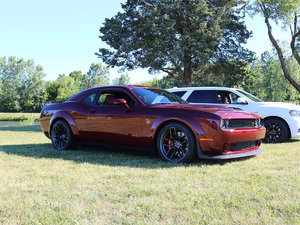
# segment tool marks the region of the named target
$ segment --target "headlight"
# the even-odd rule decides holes
[[[300,111],[296,110],[292,110],[289,112],[291,116],[296,117],[300,117]]]

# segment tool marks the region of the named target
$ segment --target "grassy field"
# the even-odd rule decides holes
[[[50,142],[42,133],[38,125],[15,127],[0,127],[0,224],[159,224],[300,224],[300,139],[295,139],[283,144],[263,144],[264,152],[251,158],[221,162],[215,162],[200,160],[192,164],[174,164],[162,162],[157,156],[147,152],[122,150],[118,149],[105,149],[90,147],[80,147],[76,150],[66,151],[58,151],[53,149]]]
[[[38,113],[2,113],[1,111],[0,116],[0,121],[15,121],[34,122],[39,121],[39,118],[40,114]]]

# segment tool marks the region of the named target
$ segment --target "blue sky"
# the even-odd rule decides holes
[[[16,56],[34,60],[36,64],[42,65],[46,74],[46,80],[55,80],[59,74],[63,73],[67,74],[75,70],[80,70],[84,73],[87,72],[91,63],[101,61],[94,53],[100,48],[106,46],[99,38],[99,28],[106,18],[110,18],[122,9],[120,3],[125,3],[125,0],[87,0],[83,1],[73,0],[54,0],[50,1],[32,0],[14,0],[6,1],[2,0],[0,10],[0,57]],[[252,30],[253,36],[245,46],[259,55],[263,52],[271,49],[271,45],[267,35],[266,27],[262,18],[257,17],[253,18],[247,18],[246,23],[249,30]],[[157,75],[148,75],[147,70],[136,70],[129,73],[132,83],[149,80],[159,76]],[[289,32],[284,32],[274,27],[274,34],[279,40],[289,39]],[[118,75],[117,69],[111,69],[111,80]]]

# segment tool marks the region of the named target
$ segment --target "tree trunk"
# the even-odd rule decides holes
[[[295,43],[296,39],[300,34],[300,31],[297,31],[297,20],[298,18],[296,13],[295,12],[294,23],[294,30],[293,32],[291,27],[292,40],[290,44],[294,58],[296,59],[299,65],[300,65],[300,57],[295,47]]]
[[[264,3],[262,3],[264,2],[260,3],[260,6],[265,18],[265,22],[267,26],[268,30],[268,35],[271,42],[275,48],[277,52],[278,57],[280,61],[281,65],[284,75],[291,85],[300,93],[300,85],[293,79],[292,78],[288,70],[285,60],[283,56],[282,51],[272,34],[272,28],[269,22],[269,18]]]
[[[191,86],[192,74],[191,61],[191,57],[189,55],[185,54],[184,59],[184,65],[183,80],[183,84],[186,88],[187,87]]]

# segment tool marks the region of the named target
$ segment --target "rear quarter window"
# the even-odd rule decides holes
[[[95,99],[98,93],[99,92],[94,92],[90,94],[89,94],[80,101],[88,105],[94,105],[95,103]]]
[[[177,91],[173,92],[170,92],[181,98],[186,92],[187,91]]]
[[[187,99],[187,102],[192,103],[217,103],[217,91],[211,90],[194,90]]]

